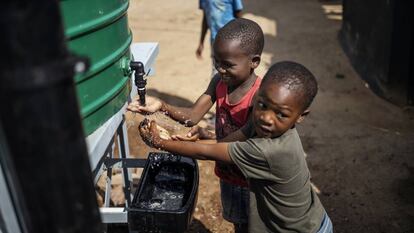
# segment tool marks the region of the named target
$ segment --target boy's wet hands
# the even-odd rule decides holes
[[[185,135],[173,135],[172,134],[171,139],[175,140],[186,141],[197,141],[199,138],[198,126],[195,126],[190,129],[190,131]]]
[[[143,141],[148,145],[148,146],[157,148],[160,147],[161,140],[159,133],[157,129],[157,125],[154,120],[150,121],[148,119],[144,119],[140,124],[139,127],[139,131]]]
[[[145,106],[142,106],[139,101],[139,96],[136,96],[127,107],[127,110],[132,112],[136,112],[140,113],[147,114],[153,113],[158,111],[162,108],[163,102],[159,99],[154,97],[148,96],[146,96],[146,102]]]
[[[186,141],[196,141],[200,139],[213,139],[215,138],[213,134],[206,129],[196,125],[197,126],[193,126],[186,135],[173,135],[172,134],[171,139],[175,140]]]
[[[199,139],[214,139],[216,138],[214,133],[211,132],[205,128],[199,127],[198,125],[198,129]]]

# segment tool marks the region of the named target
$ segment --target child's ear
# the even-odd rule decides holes
[[[310,112],[310,111],[311,110],[307,109],[304,111],[303,112],[297,120],[296,123],[301,123]]]
[[[259,65],[261,61],[261,56],[259,55],[253,55],[251,59],[251,64],[253,69],[256,69]]]

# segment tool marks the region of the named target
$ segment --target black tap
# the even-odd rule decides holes
[[[135,71],[135,84],[137,87],[137,91],[139,96],[140,104],[141,106],[145,106],[146,85],[147,81],[144,78],[145,73],[144,66],[142,62],[131,61],[130,64],[130,66],[133,71]]]

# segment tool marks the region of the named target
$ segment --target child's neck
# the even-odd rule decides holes
[[[228,94],[231,94],[233,91],[238,90],[246,90],[250,89],[251,85],[252,87],[255,82],[257,77],[257,76],[253,71],[250,75],[244,82],[237,86],[228,87],[227,90]]]
[[[251,73],[248,79],[247,79],[241,84],[237,86],[233,87],[229,87],[227,88],[227,92],[228,100],[227,100],[230,104],[234,104],[239,102],[246,94],[254,84],[256,80],[257,76],[253,71],[252,74]]]

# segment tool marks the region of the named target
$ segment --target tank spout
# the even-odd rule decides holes
[[[145,73],[144,66],[142,62],[131,61],[130,65],[131,69],[132,70],[133,70],[135,74],[134,73],[135,78],[134,82],[137,88],[137,90],[139,97],[140,105],[145,106],[146,85],[148,83],[144,77]]]

